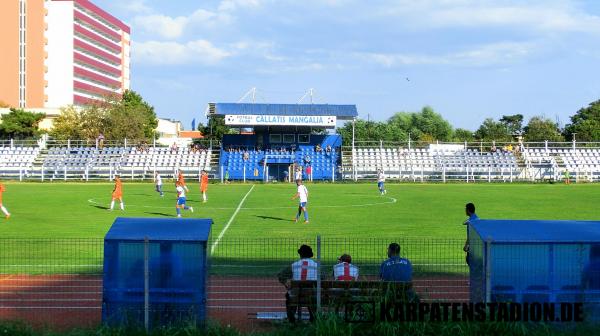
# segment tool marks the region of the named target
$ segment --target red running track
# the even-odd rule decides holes
[[[23,320],[35,326],[49,326],[55,329],[63,330],[75,327],[90,327],[97,326],[101,320],[102,290],[102,277],[95,275],[56,275],[48,276],[12,275],[0,275],[0,319],[9,320]],[[208,285],[208,317],[225,325],[230,325],[247,331],[259,326],[258,322],[250,317],[259,312],[277,312],[281,313],[285,312],[284,287],[273,278],[211,276]],[[437,277],[415,278],[413,284],[421,299],[427,301],[452,301],[457,302],[468,301],[469,297],[468,278],[464,277]]]

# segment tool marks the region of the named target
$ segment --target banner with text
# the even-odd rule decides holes
[[[225,115],[225,125],[248,126],[307,126],[330,127],[335,127],[336,123],[336,116],[294,116],[272,115]]]

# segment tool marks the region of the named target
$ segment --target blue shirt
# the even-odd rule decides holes
[[[380,269],[380,278],[385,281],[389,281],[408,282],[412,281],[412,266],[409,260],[398,256],[394,256],[386,260],[381,264]]]

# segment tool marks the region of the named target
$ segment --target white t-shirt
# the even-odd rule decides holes
[[[156,175],[156,184],[157,186],[161,186],[162,184],[162,179],[160,175],[158,175],[160,174]]]
[[[302,178],[302,172],[300,171],[296,171],[295,174],[295,179],[297,180],[301,180]]]
[[[292,268],[293,280],[317,280],[317,263],[313,260],[308,258],[306,259],[301,259],[297,261],[292,264]]]
[[[378,182],[385,182],[385,175],[382,171],[381,173],[378,173]]]
[[[308,201],[308,192],[307,188],[303,185],[299,185],[297,191],[299,195],[300,202],[303,203]]]
[[[185,193],[185,189],[183,187],[179,186],[177,186],[176,189],[178,196],[179,197],[186,197]]]

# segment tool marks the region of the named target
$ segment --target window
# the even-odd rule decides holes
[[[294,143],[295,141],[295,135],[293,134],[284,134],[283,137],[283,143]]]
[[[270,134],[270,135],[269,139],[270,143],[281,143],[281,134]]]
[[[308,134],[299,134],[298,137],[298,143],[310,143],[310,135]]]

